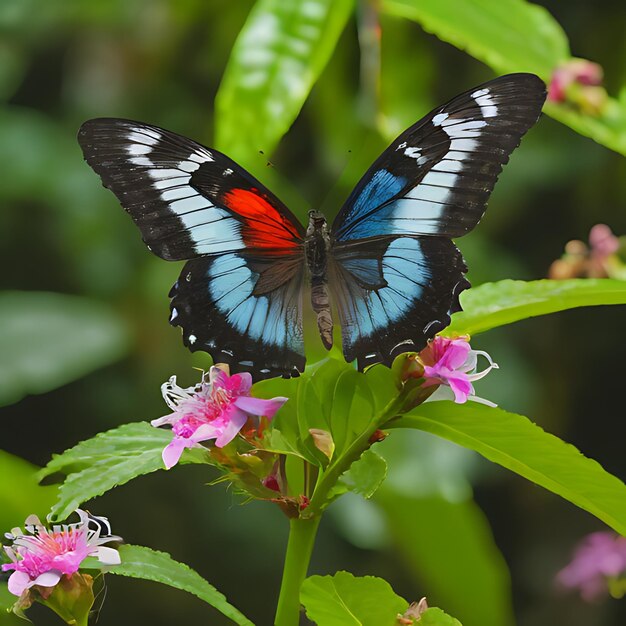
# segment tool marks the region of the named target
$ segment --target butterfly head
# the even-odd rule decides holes
[[[325,232],[327,229],[327,223],[326,218],[322,212],[315,210],[310,210],[308,213],[309,221],[307,231],[307,235],[311,235],[316,232]]]

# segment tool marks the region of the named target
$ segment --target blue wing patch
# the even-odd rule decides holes
[[[301,314],[302,296],[302,264],[295,256],[290,263],[264,264],[246,257],[244,253],[229,253],[214,257],[204,257],[188,261],[171,293],[171,324],[182,327],[184,342],[192,351],[202,350],[210,353],[215,362],[229,363],[234,371],[254,371],[261,377],[298,375],[305,363]],[[257,293],[261,279],[272,288],[262,293]]]
[[[513,74],[496,79],[462,94],[435,110],[401,134],[367,171],[340,211],[332,227],[334,241],[344,242],[377,236],[435,236],[456,237],[465,234],[476,225],[484,213],[489,196],[503,167],[527,130],[537,121],[545,98],[545,84],[533,74]]]
[[[334,257],[335,265],[331,288],[339,313],[345,358],[349,361],[357,358],[360,369],[376,362],[390,363],[397,354],[422,348],[430,337],[450,323],[450,311],[458,309],[458,293],[470,284],[463,278],[466,268],[460,253],[450,240],[443,238],[398,237],[347,243],[336,248]],[[375,266],[379,275],[375,275]]]

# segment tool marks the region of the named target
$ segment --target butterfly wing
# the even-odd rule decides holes
[[[546,95],[544,82],[532,74],[511,74],[488,82],[462,94],[435,110],[401,134],[367,171],[340,211],[332,227],[332,247],[335,265],[331,287],[338,306],[346,358],[358,358],[360,367],[379,362],[389,363],[399,352],[422,349],[428,338],[449,324],[451,312],[459,309],[458,294],[470,284],[464,278],[466,267],[459,252],[448,238],[464,235],[476,225],[482,216],[498,175],[525,133],[538,119]]]
[[[233,371],[250,371],[255,378],[298,376],[305,366],[303,335],[301,314],[303,273],[301,260],[295,256],[274,259],[245,252],[236,252],[209,257],[200,257],[187,262],[178,281],[171,290],[171,324],[182,326],[184,343],[192,351],[201,350],[211,353],[214,362],[228,363]]]
[[[451,240],[443,237],[380,237],[351,243],[335,249],[331,278],[331,291],[338,310],[342,332],[344,357],[349,361],[356,359],[360,370],[370,365],[381,362],[390,365],[394,357],[404,352],[420,350],[429,338],[449,324],[451,313],[460,310],[458,295],[470,284],[464,277],[467,268],[459,251]]]
[[[185,344],[192,350],[206,350],[218,362],[228,362],[235,370],[251,371],[259,376],[296,373],[304,367],[300,297],[303,268],[303,228],[286,206],[258,181],[226,156],[184,137],[157,127],[128,120],[102,118],[88,121],[80,129],[78,139],[88,163],[100,176],[105,187],[110,188],[138,226],[148,248],[165,260],[189,260],[172,292],[171,323],[182,327]]]

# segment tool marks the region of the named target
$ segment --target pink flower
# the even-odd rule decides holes
[[[199,446],[201,442],[214,439],[216,447],[223,447],[232,441],[246,423],[250,416],[264,416],[270,420],[289,398],[279,397],[268,400],[250,397],[252,378],[248,372],[230,376],[217,367],[211,367],[208,383],[205,375],[199,385],[188,388],[182,388],[177,385],[175,375],[161,387],[165,402],[174,412],[151,422],[154,427],[171,424],[174,435],[173,439],[164,450],[162,455],[165,466],[168,470],[178,462],[184,449]]]
[[[493,406],[493,403],[476,396],[472,382],[481,379],[498,366],[485,351],[472,350],[467,337],[450,338],[437,336],[419,353],[419,359],[424,368],[423,375],[425,380],[421,387],[441,385],[451,389],[455,403],[464,403],[469,399]],[[489,362],[489,366],[481,372],[477,372],[477,360],[479,355],[484,356]],[[440,389],[430,397],[431,400],[446,399],[447,391]]]
[[[110,534],[110,527],[107,518],[94,516],[77,508],[80,521],[70,525],[54,525],[51,531],[42,525],[38,517],[32,514],[25,521],[25,534],[19,527],[4,535],[13,542],[11,546],[3,546],[12,563],[2,564],[2,571],[14,570],[8,581],[8,589],[13,595],[20,596],[32,586],[53,587],[58,583],[63,575],[70,577],[77,572],[82,562],[89,556],[95,557],[104,565],[115,565],[120,563],[120,557],[117,550],[101,545],[113,541],[121,541],[121,538]]]
[[[608,257],[614,254],[619,250],[620,246],[619,238],[614,235],[609,227],[605,224],[596,224],[591,229],[589,235],[589,242],[591,249],[591,256],[599,261],[603,261]]]
[[[556,102],[565,102],[568,98],[568,88],[573,84],[577,84],[585,86],[597,86],[602,83],[603,75],[603,71],[600,65],[584,59],[573,59],[561,65],[554,70],[548,89],[548,100]]]
[[[579,590],[582,598],[587,601],[595,600],[608,592],[608,580],[622,576],[626,576],[626,537],[618,536],[609,531],[593,533],[589,535],[577,546],[572,561],[557,574],[557,582],[565,587]]]

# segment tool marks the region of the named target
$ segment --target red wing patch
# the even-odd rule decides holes
[[[294,248],[300,245],[301,238],[295,226],[287,219],[265,198],[254,188],[246,189],[236,188],[230,190],[223,195],[222,202],[229,209],[244,219],[242,234],[246,247],[255,248],[270,248],[275,249]]]

